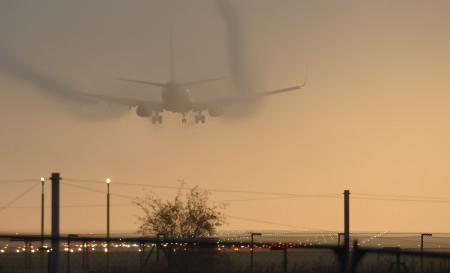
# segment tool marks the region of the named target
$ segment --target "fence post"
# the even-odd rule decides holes
[[[253,233],[253,231],[250,235],[251,239],[251,243],[250,248],[251,254],[250,252],[251,258],[250,265],[251,273],[255,272],[254,271],[254,241],[254,237],[257,236],[262,236],[262,233]]]
[[[67,245],[68,251],[67,249],[66,265],[66,272],[69,273],[70,273],[70,251],[71,243],[70,238],[71,237],[67,238]]]
[[[167,259],[168,273],[172,273],[172,254],[173,250],[171,244],[168,244],[167,249]]]
[[[430,233],[422,233],[421,236],[421,242],[420,249],[421,253],[420,262],[421,272],[423,273],[424,271],[423,255],[424,247],[424,237],[427,236],[432,236],[432,234]]]
[[[144,272],[144,263],[145,247],[145,242],[141,241],[139,245],[140,249],[140,259],[139,257],[140,263],[140,271],[141,273]]]
[[[83,268],[83,272],[88,272],[88,261],[89,247],[88,249],[89,243],[87,241],[83,241],[83,256],[82,260]]]
[[[28,273],[31,269],[31,242],[27,240],[25,240],[25,252],[24,250],[25,258],[25,264],[26,270]]]

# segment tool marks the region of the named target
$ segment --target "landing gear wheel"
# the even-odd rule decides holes
[[[163,120],[163,119],[162,115],[157,114],[157,115],[152,116],[152,123],[155,124],[162,124]]]
[[[182,115],[182,125],[186,125],[187,124],[186,113],[183,112]]]
[[[206,116],[204,115],[200,112],[195,116],[195,122],[196,124],[200,123],[200,122],[204,124],[206,121]]]

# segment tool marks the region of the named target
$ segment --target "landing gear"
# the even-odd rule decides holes
[[[187,124],[186,112],[185,114],[183,111],[182,116],[183,116],[182,119],[182,124],[185,125]]]
[[[196,124],[203,123],[203,125],[206,121],[206,116],[202,114],[201,110],[195,117],[195,122]],[[186,125],[187,123],[186,113],[184,111],[182,114],[182,120],[181,120],[183,125]]]
[[[162,114],[161,116],[159,112],[156,113],[156,114],[152,116],[152,123],[155,124],[162,124],[163,120]]]
[[[201,110],[195,117],[195,123],[197,124],[201,123],[200,122],[204,124],[206,121],[206,116],[202,114]]]

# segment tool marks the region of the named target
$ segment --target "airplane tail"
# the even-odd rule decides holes
[[[171,83],[175,82],[175,73],[174,54],[173,33],[172,27],[171,26],[169,33],[169,83]],[[117,78],[118,80],[136,83],[155,86],[164,88],[168,85],[166,83],[154,82],[139,80],[123,78]]]
[[[175,72],[174,55],[174,48],[173,33],[173,29],[171,26],[169,34],[169,82],[175,82]]]

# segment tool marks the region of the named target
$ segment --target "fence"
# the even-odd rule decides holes
[[[253,244],[248,239],[235,241],[225,239],[209,238],[198,240],[166,240],[160,237],[130,237],[126,238],[84,237],[72,235],[58,238],[60,252],[57,272],[63,273],[108,272],[162,272],[174,273],[183,272],[234,272],[241,273],[260,272],[275,273],[308,272],[450,272],[450,253],[443,249],[439,252],[434,251],[394,247],[364,247],[355,243],[347,257],[345,248],[338,245],[319,243],[306,240],[317,235],[303,236],[301,240],[278,242],[272,239],[256,240]],[[0,272],[17,273],[30,272],[48,272],[51,258],[55,251],[49,248],[52,237],[9,235],[1,235],[0,240]]]

